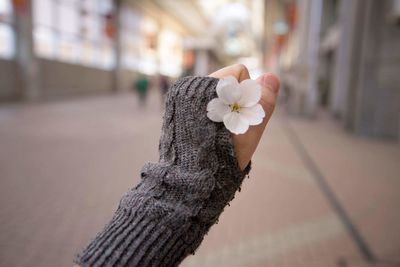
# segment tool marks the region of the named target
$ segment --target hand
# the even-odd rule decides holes
[[[273,73],[265,73],[256,79],[258,83],[262,86],[262,95],[259,103],[261,104],[265,112],[265,116],[262,123],[254,126],[250,126],[249,130],[246,133],[238,135],[233,134],[233,142],[237,159],[240,167],[243,170],[248,165],[258,145],[267,124],[274,110],[275,105],[280,85],[279,80]],[[242,64],[235,64],[219,70],[209,75],[209,76],[217,78],[223,78],[227,76],[233,76],[240,82],[246,79],[250,79],[249,73],[246,67]]]

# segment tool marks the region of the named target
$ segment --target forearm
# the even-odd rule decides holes
[[[215,87],[218,79],[207,77],[188,77],[177,82],[171,89],[168,95],[160,146],[160,159],[158,163],[146,164],[141,173],[142,180],[136,187],[124,195],[112,220],[85,249],[76,259],[76,263],[85,266],[176,266],[188,255],[196,250],[208,230],[217,220],[224,208],[240,187],[242,180],[250,169],[249,165],[242,171],[237,163],[230,133],[223,125],[211,122],[205,115],[205,107],[210,100],[215,97]],[[201,98],[194,98],[200,94]]]
[[[178,180],[170,181],[160,180],[157,186],[145,180],[162,177],[146,177],[137,188],[131,191],[124,196],[112,220],[85,250],[77,260],[82,266],[100,266],[104,264],[108,266],[175,266],[191,253],[195,251],[211,226],[215,223],[226,204],[233,198],[234,193],[239,187],[245,173],[231,177],[236,182],[204,185],[197,188],[190,183],[184,184],[174,184]],[[182,176],[173,176],[180,179]]]

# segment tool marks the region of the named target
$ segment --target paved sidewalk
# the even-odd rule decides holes
[[[314,121],[288,118],[278,110],[271,123],[253,160],[253,170],[234,200],[221,217],[218,225],[214,226],[195,255],[185,260],[182,266],[194,266],[310,267],[351,266],[400,266],[400,260],[400,148],[399,144],[354,137],[346,133],[328,117],[321,117]],[[137,101],[131,94],[88,98],[31,105],[5,105],[0,108],[0,266],[24,267],[29,266],[71,266],[73,256],[110,218],[122,194],[138,181],[140,168],[146,161],[156,161],[159,132],[161,125],[161,110],[158,96],[152,94],[149,107],[142,109],[136,106]],[[378,262],[374,265],[367,262],[342,219],[323,192],[289,132],[294,132],[346,214]]]

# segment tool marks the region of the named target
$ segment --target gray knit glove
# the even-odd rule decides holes
[[[177,81],[168,92],[165,112],[159,148],[160,158],[158,163],[147,163],[143,168],[141,174],[142,179],[139,184],[124,195],[112,220],[81,253],[74,261],[83,266],[176,266],[188,255],[196,250],[211,226],[216,223],[225,206],[233,199],[235,192],[239,190],[243,179],[250,170],[250,165],[242,172],[235,157],[231,134],[222,123],[211,122],[206,115],[206,107],[209,101],[216,97],[216,86],[219,79],[208,77],[185,77]]]

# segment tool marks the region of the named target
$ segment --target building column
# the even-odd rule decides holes
[[[310,14],[308,26],[308,61],[309,74],[307,86],[307,93],[305,107],[305,114],[309,116],[314,116],[317,110],[319,97],[318,92],[319,63],[320,34],[321,27],[322,5],[322,0],[312,0],[310,7]]]
[[[340,2],[338,24],[340,34],[335,61],[334,76],[332,83],[332,89],[330,97],[331,101],[330,106],[331,111],[338,117],[342,119],[343,123],[346,127],[351,127],[353,120],[349,114],[349,109],[354,102],[350,87],[351,79],[355,76],[358,69],[359,53],[358,41],[361,37],[361,31],[359,27],[364,26],[359,23],[363,20],[359,17],[363,15],[364,11],[363,6],[359,6],[363,0],[348,1],[343,0]],[[362,11],[358,11],[361,7]]]
[[[322,0],[298,0],[299,19],[295,39],[296,45],[299,52],[292,67],[286,81],[290,88],[290,96],[288,105],[290,113],[311,117],[315,116],[318,105],[318,86],[320,37],[322,6]]]
[[[17,72],[16,70],[17,82],[16,95],[18,99],[30,101],[38,100],[41,96],[39,72],[39,66],[34,52],[33,33],[32,1],[26,1],[24,6],[14,7],[15,37],[15,43],[16,53],[15,57]]]
[[[348,107],[354,119],[352,128],[357,134],[381,137],[398,138],[399,124],[400,102],[398,90],[398,81],[400,80],[395,78],[400,69],[400,65],[397,60],[399,58],[397,48],[391,49],[390,44],[399,44],[400,36],[395,25],[389,23],[387,19],[388,12],[392,7],[390,6],[392,2],[384,1],[365,0],[360,4],[365,8],[363,17],[360,17],[360,31],[362,31],[362,38],[358,38],[357,48],[360,52],[359,71],[357,76],[350,88],[355,88],[354,97],[355,103],[352,107]]]
[[[342,0],[340,10],[339,24],[341,35],[339,39],[334,87],[332,98],[332,110],[339,114],[345,127],[357,134],[371,136],[395,138],[399,138],[400,104],[398,90],[399,79],[397,74],[400,68],[400,64],[396,63],[399,57],[396,49],[400,41],[400,37],[395,24],[390,23],[387,16],[392,8],[389,1],[359,0],[350,1]]]
[[[122,70],[122,42],[121,37],[122,39],[121,32],[121,9],[122,1],[120,0],[115,0],[113,1],[114,7],[114,16],[113,20],[115,32],[114,39],[115,62],[115,65],[113,70],[112,83],[112,88],[111,88],[113,92],[118,92],[123,90],[122,85],[123,87],[123,80],[122,82],[123,77]]]

